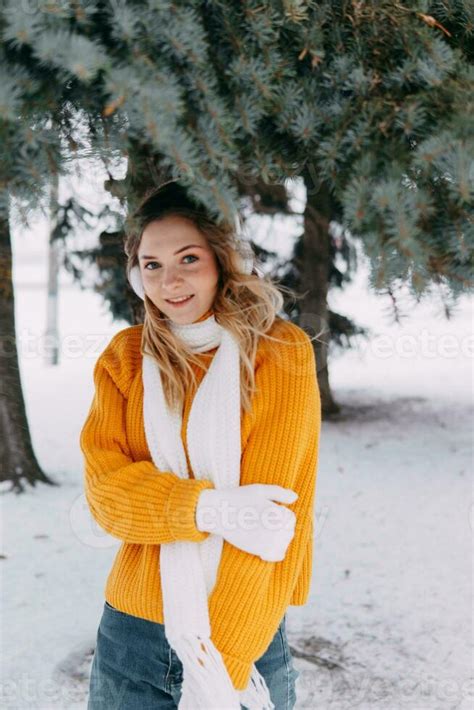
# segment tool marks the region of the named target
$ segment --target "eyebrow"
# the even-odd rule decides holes
[[[183,247],[174,252],[174,255],[178,254],[183,251],[190,248],[204,248],[203,246],[195,244],[190,244],[188,245]],[[143,255],[139,258],[143,260],[146,259],[153,259],[157,257],[148,255]]]

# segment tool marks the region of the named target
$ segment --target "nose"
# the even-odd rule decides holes
[[[175,285],[180,281],[177,269],[174,265],[167,267],[163,267],[161,272],[162,280],[162,285],[165,290],[172,290]]]

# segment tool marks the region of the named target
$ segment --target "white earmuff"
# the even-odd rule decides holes
[[[240,257],[240,267],[243,273],[247,274],[251,274],[254,267],[254,254],[249,243],[241,240],[240,243],[239,253]]]
[[[129,282],[137,296],[144,300],[145,296],[142,280],[139,267],[140,266],[136,265],[131,268],[128,278]]]

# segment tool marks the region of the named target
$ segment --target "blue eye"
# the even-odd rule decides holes
[[[191,254],[184,256],[183,259],[191,258],[197,260],[199,258]],[[151,264],[158,264],[159,267],[159,262],[154,261],[150,261],[149,263],[148,261],[144,268],[147,269],[148,266]],[[154,269],[148,269],[149,270],[156,270]],[[191,262],[189,263],[195,263],[193,262],[195,261]]]

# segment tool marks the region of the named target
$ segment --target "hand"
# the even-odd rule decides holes
[[[199,530],[220,535],[231,544],[242,550],[258,556],[263,560],[273,562],[283,560],[288,546],[294,536],[296,517],[291,510],[272,501],[290,504],[297,500],[298,494],[291,489],[269,484],[252,484],[232,488],[206,489],[201,492],[196,509],[196,524]]]

